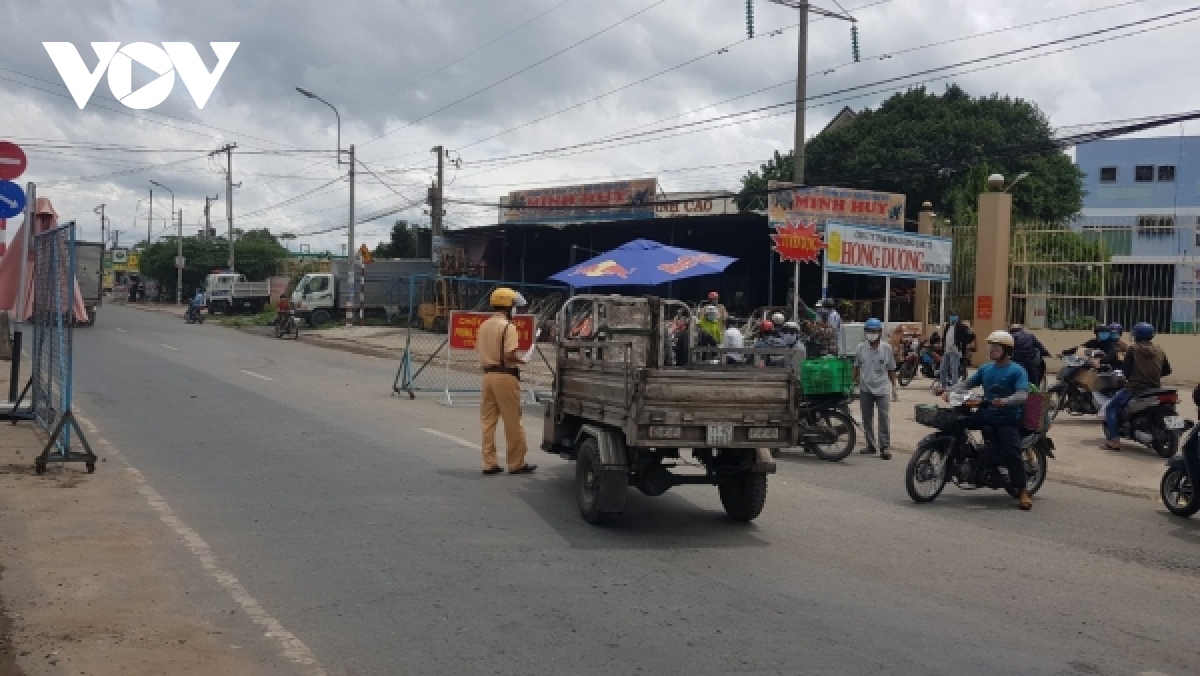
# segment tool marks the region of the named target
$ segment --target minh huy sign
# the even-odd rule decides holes
[[[949,281],[952,261],[952,242],[950,238],[930,236],[884,228],[858,226],[829,221],[825,223],[826,266],[829,271],[897,277],[936,281]]]
[[[797,220],[822,222],[833,221],[852,224],[887,227],[903,230],[906,201],[905,195],[834,187],[792,187],[791,183],[771,181],[768,185],[768,215],[771,225],[776,226],[788,220]]]

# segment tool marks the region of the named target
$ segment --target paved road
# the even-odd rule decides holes
[[[480,476],[478,453],[448,437],[475,439],[475,411],[388,397],[394,365],[384,360],[254,336],[126,308],[110,307],[97,328],[75,333],[78,404],[259,602],[336,674],[431,673],[573,674],[658,673],[1188,674],[1200,671],[1195,611],[1200,569],[1200,520],[1178,521],[1150,501],[1048,482],[1032,513],[1020,513],[1003,494],[948,491],[935,505],[914,506],[902,486],[904,455],[890,462],[858,456],[838,465],[792,456],[782,458],[763,517],[748,527],[725,519],[713,488],[682,487],[654,500],[632,492],[628,513],[616,527],[592,528],[578,518],[571,493],[572,465],[535,451],[541,470],[531,477]]]

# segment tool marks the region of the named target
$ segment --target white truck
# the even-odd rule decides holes
[[[250,282],[242,274],[225,272],[207,275],[205,287],[205,301],[209,314],[225,313],[230,314],[248,310],[253,313],[261,312],[270,302],[270,281]]]
[[[410,297],[409,283],[414,275],[431,275],[436,271],[430,259],[391,259],[378,260],[364,266],[364,308],[368,314],[408,314]],[[304,320],[311,326],[317,326],[343,316],[351,298],[347,282],[347,265],[345,261],[333,261],[330,273],[310,273],[305,275],[296,286],[291,298],[296,317]],[[420,303],[419,297],[412,302]]]
[[[88,313],[88,326],[94,325],[97,317],[97,310],[102,302],[102,295],[101,291],[103,271],[103,244],[98,242],[85,242],[81,241],[76,243],[76,277],[81,295]]]

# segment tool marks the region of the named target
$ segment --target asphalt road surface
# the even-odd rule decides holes
[[[835,465],[796,453],[781,457],[763,516],[748,526],[727,520],[712,487],[680,487],[657,499],[631,491],[628,513],[613,527],[591,527],[578,517],[572,493],[573,465],[533,449],[534,476],[482,476],[476,442],[476,409],[390,397],[395,363],[119,307],[106,307],[97,327],[75,332],[77,407],[142,475],[266,611],[306,645],[330,674],[439,673],[559,674],[708,673],[771,674],[1192,674],[1200,672],[1200,521],[1172,518],[1156,502],[1047,482],[1031,514],[1019,512],[1005,493],[948,489],[934,505],[913,505],[903,489],[904,454],[889,462],[860,455]],[[214,603],[224,592],[214,581],[196,601]],[[267,636],[255,650],[275,649]]]

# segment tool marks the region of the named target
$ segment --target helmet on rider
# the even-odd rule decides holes
[[[782,326],[785,322],[785,316],[780,312],[775,312],[770,316],[770,321],[777,325]]]
[[[1155,334],[1155,329],[1150,323],[1144,322],[1140,322],[1135,324],[1132,330],[1132,334],[1135,340],[1138,341],[1143,342],[1152,340]]]
[[[775,328],[774,324],[769,320],[763,320],[760,325],[760,333],[769,333],[774,332]]]
[[[1123,331],[1123,327],[1119,322],[1114,322],[1109,325],[1109,330],[1111,333],[1113,338],[1119,338]]]
[[[1008,331],[998,330],[991,333],[986,340],[987,344],[992,345],[1000,346],[1003,352],[1002,357],[998,358],[992,357],[994,360],[998,361],[1004,358],[1012,356],[1015,343],[1013,336]]]
[[[864,332],[869,342],[877,342],[881,339],[883,328],[882,322],[876,318],[869,318],[864,324]]]
[[[1019,323],[1014,323],[1010,325],[1009,330],[1010,333],[1015,333],[1023,331],[1023,325]]]
[[[491,293],[489,301],[492,308],[502,310],[507,310],[528,305],[526,299],[518,292],[510,288],[504,287],[498,287]]]
[[[703,308],[703,315],[704,319],[710,322],[715,322],[718,318],[719,314],[717,308],[712,305],[708,305]]]
[[[1107,332],[1110,330],[1108,324],[1099,323],[1094,326],[1093,333],[1098,334],[1103,332]]]
[[[789,332],[799,332],[799,325],[794,321],[788,321],[783,324],[783,330]]]

